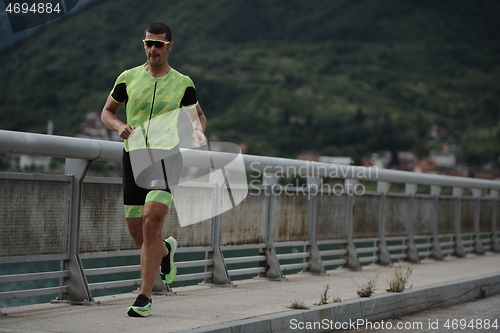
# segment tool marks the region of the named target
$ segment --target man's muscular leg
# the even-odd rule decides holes
[[[137,246],[142,247],[143,241],[143,230],[142,232],[143,217],[135,217],[131,218],[126,218],[127,225],[129,232]]]
[[[163,257],[167,255],[168,251],[165,246],[162,237],[162,230],[163,222],[168,212],[168,206],[162,203],[154,201],[148,201],[144,206],[144,216],[141,218],[127,218],[127,223],[129,231],[137,245],[141,246],[141,265],[142,281],[141,288],[139,293],[144,295],[151,299],[153,286]]]

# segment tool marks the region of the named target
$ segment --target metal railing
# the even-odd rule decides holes
[[[244,163],[252,178],[259,174],[258,185],[252,184],[233,186],[232,191],[248,190],[248,198],[232,209],[196,224],[180,227],[174,205],[165,220],[165,232],[175,236],[179,242],[176,260],[179,273],[175,282],[231,285],[236,278],[255,276],[280,280],[288,272],[303,271],[320,274],[339,266],[355,269],[370,263],[389,265],[398,259],[417,263],[424,258],[442,259],[449,254],[464,257],[469,253],[500,252],[498,237],[499,218],[497,213],[500,182],[312,162],[289,159],[243,155]],[[0,265],[48,261],[60,262],[60,269],[46,272],[0,275],[0,284],[45,279],[60,279],[59,285],[45,288],[1,291],[0,299],[57,294],[60,301],[82,304],[94,303],[92,291],[140,284],[140,278],[136,277],[108,281],[88,282],[89,278],[114,274],[123,274],[140,271],[139,263],[102,267],[84,267],[87,261],[109,258],[137,257],[139,252],[128,233],[124,219],[121,195],[121,179],[85,177],[91,163],[96,160],[121,161],[122,143],[6,131],[0,131],[0,153],[48,156],[66,158],[65,175],[0,173]],[[193,206],[205,204],[220,210],[222,204],[221,187],[215,182],[181,185],[175,194],[189,198]],[[211,168],[205,151],[182,150],[184,165],[188,167]],[[305,177],[306,184],[281,185],[278,180],[287,175]],[[232,168],[228,164],[234,157],[223,153],[212,153],[219,156],[215,167]],[[377,181],[377,191],[361,191],[363,180]],[[405,193],[389,192],[393,183],[405,183]],[[157,280],[154,292],[168,293],[172,290]],[[430,194],[416,194],[421,185],[430,186]],[[452,187],[452,195],[442,195],[443,188]]]

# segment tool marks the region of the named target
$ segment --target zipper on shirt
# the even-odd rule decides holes
[[[148,139],[150,123],[152,118],[152,115],[154,107],[156,93],[158,78],[155,79],[155,80],[153,92],[153,96],[151,106],[149,118],[148,123],[148,127],[146,133],[146,147],[149,148],[149,139]]]

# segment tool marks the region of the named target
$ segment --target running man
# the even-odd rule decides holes
[[[207,145],[204,133],[206,126],[206,118],[197,100],[195,87],[191,79],[169,66],[168,59],[169,53],[174,46],[171,29],[163,23],[153,23],[145,29],[143,44],[147,59],[146,63],[126,71],[119,75],[102,111],[101,119],[108,128],[118,132],[120,137],[124,139],[123,168],[124,211],[128,229],[134,241],[141,249],[141,270],[142,282],[138,296],[134,304],[127,309],[128,316],[145,317],[149,315],[152,307],[152,290],[159,268],[163,282],[170,285],[176,276],[176,268],[173,261],[177,243],[173,237],[162,240],[162,226],[173,200],[173,189],[177,184],[182,163],[179,147],[179,139],[176,126],[180,107],[188,114],[193,126],[193,139],[201,146]],[[146,183],[140,182],[136,171],[133,167],[133,154],[143,151],[151,155],[159,151],[170,156],[161,160],[160,179],[151,179],[146,177]],[[120,121],[116,115],[121,106],[125,101],[127,124]],[[146,149],[137,149],[132,145],[138,137],[144,140]],[[148,133],[153,122],[156,129],[156,134]],[[158,134],[158,127],[162,133]]]

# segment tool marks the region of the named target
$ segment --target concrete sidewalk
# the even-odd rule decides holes
[[[64,304],[42,304],[0,309],[7,316],[0,317],[0,332],[72,332],[76,333],[99,332],[268,332],[320,332],[329,330],[317,328],[306,330],[307,326],[325,320],[331,325],[361,318],[374,321],[434,307],[442,307],[473,300],[480,296],[500,294],[500,254],[488,253],[482,256],[470,254],[464,259],[450,257],[442,261],[425,260],[420,264],[402,263],[403,268],[410,267],[414,270],[408,283],[413,287],[403,293],[386,293],[394,269],[375,265],[365,266],[363,272],[356,272],[344,269],[329,271],[327,275],[320,276],[303,273],[286,276],[287,281],[271,281],[263,279],[236,281],[234,287],[215,287],[203,285],[175,288],[176,296],[154,296],[152,315],[147,318],[131,318],[126,315],[126,308],[133,303],[137,295],[130,293],[96,298],[101,305],[87,306],[75,306]],[[374,296],[362,299],[357,296],[358,284],[362,285],[378,275],[377,289]],[[313,305],[319,302],[327,284],[330,288],[328,294],[331,298],[340,298],[343,302],[317,306]],[[292,310],[288,308],[294,301],[303,302],[310,310]]]

